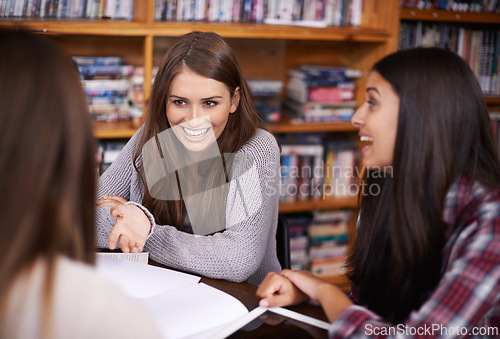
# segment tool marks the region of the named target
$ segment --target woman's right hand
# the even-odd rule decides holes
[[[111,208],[110,212],[113,217],[116,217],[116,221],[108,237],[108,247],[115,250],[118,241],[120,249],[125,253],[135,253],[142,252],[144,246],[151,229],[151,223],[143,211],[138,207],[132,204],[124,204],[128,201],[120,196],[109,195],[97,201],[97,206],[102,207],[106,206]]]

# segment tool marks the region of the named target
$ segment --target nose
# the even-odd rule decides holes
[[[191,119],[195,121],[205,115],[206,115],[203,111],[201,106],[197,105],[193,105],[191,108]]]
[[[359,128],[364,125],[364,122],[366,111],[365,107],[366,103],[365,103],[359,107],[352,116],[350,122],[351,120],[351,124],[356,127]]]

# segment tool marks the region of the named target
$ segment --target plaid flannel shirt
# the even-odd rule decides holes
[[[450,338],[454,337],[477,338],[500,338],[500,190],[487,188],[476,182],[472,184],[467,178],[461,177],[451,187],[446,197],[443,217],[446,224],[446,243],[443,249],[443,275],[437,287],[432,291],[419,308],[412,311],[403,324],[393,325],[367,308],[357,305],[346,308],[331,326],[329,332],[329,338]],[[352,299],[357,302],[356,286],[353,286]]]

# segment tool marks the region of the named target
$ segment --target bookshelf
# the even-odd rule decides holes
[[[400,13],[400,18],[402,21],[413,22],[419,21],[426,22],[441,23],[465,27],[470,29],[489,30],[500,32],[500,13],[494,12],[457,12],[446,10],[434,9],[401,8]],[[498,109],[500,106],[500,94],[493,95],[485,94],[485,101],[489,108],[494,108]]]
[[[369,69],[380,58],[397,49],[400,20],[400,0],[381,1],[365,0],[362,7],[360,27],[333,27],[321,28],[244,23],[172,22],[156,22],[154,18],[155,0],[135,0],[133,10],[133,19],[129,21],[117,20],[82,20],[74,21],[50,19],[38,19],[30,21],[24,19],[0,18],[0,27],[20,27],[51,36],[71,55],[94,56],[124,56],[129,64],[144,67],[144,94],[146,103],[150,94],[153,67],[159,63],[169,45],[178,37],[193,30],[212,31],[222,35],[232,47],[247,79],[264,78],[288,82],[287,70],[301,64],[347,66],[363,71],[363,76],[356,80],[355,98],[359,105],[365,100],[364,87]],[[295,124],[285,118],[280,123],[266,124],[271,133],[344,133],[356,138],[356,129],[348,123]],[[288,213],[317,210],[357,208],[356,198],[331,198],[323,200],[302,201],[280,204],[280,213]],[[94,122],[96,139],[121,139],[131,137],[139,126],[131,122],[116,122],[110,123]],[[348,288],[347,280],[343,277],[332,277],[331,281]]]

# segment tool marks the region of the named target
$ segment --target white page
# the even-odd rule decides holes
[[[137,262],[145,264],[148,264],[149,252],[133,253],[111,252],[98,252],[97,254],[96,252],[96,257],[108,257],[126,260]]]
[[[122,292],[127,295],[136,298],[147,298],[188,286],[195,285],[200,281],[200,277],[171,270],[126,260],[106,257],[98,257],[96,261],[96,269],[99,274],[119,287]]]
[[[274,307],[266,308],[259,306],[246,315],[240,318],[236,321],[226,326],[221,328],[217,331],[211,332],[209,337],[212,339],[221,339],[227,337],[258,317],[266,311],[270,311],[284,316],[292,319],[306,323],[323,329],[328,331],[330,324],[321,320],[301,314],[291,310],[280,307]]]
[[[234,321],[248,313],[246,307],[238,300],[232,296],[226,293],[202,283],[201,283],[173,292],[169,292],[146,299],[141,300],[147,310],[151,312],[165,338],[205,337],[216,328]]]

